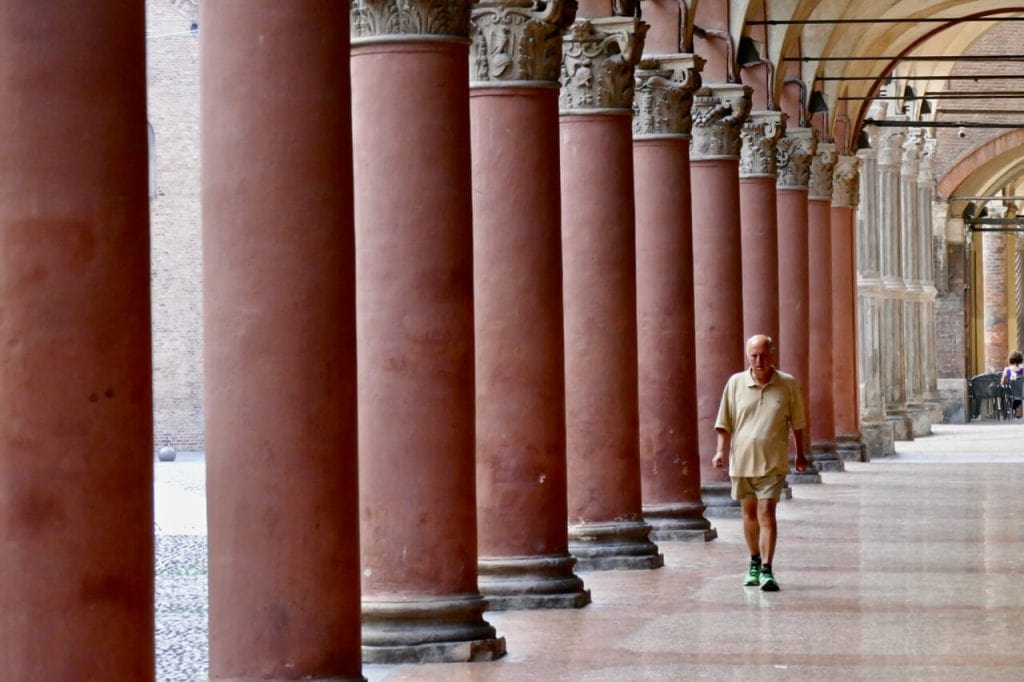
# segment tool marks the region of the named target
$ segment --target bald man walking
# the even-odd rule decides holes
[[[742,504],[744,535],[752,559],[743,585],[774,593],[780,589],[772,570],[777,534],[776,509],[789,469],[789,436],[791,429],[795,436],[796,450],[795,468],[800,473],[806,469],[802,432],[806,425],[801,393],[794,378],[774,367],[774,345],[770,336],[754,335],[746,342],[746,352],[749,368],[730,377],[725,387],[716,422],[717,448],[712,463],[718,469],[728,468],[732,484],[732,497]]]

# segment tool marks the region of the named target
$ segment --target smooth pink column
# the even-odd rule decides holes
[[[467,65],[468,41],[449,39],[404,41],[393,35],[378,43],[375,36],[353,39],[352,72],[355,190],[359,426],[364,660],[377,662],[471,660],[497,657],[504,653],[504,642],[481,616],[486,604],[478,592],[474,444],[474,393],[471,171]]]
[[[210,680],[327,678],[360,679],[359,581],[355,377],[355,294],[352,220],[350,100],[347,61],[349,42],[347,9],[326,0],[296,0],[285,5],[267,0],[203,3],[201,12],[205,387],[210,606]]]
[[[778,168],[777,199],[779,250],[780,333],[777,344],[776,361],[779,368],[793,375],[803,392],[807,422],[811,425],[816,407],[809,402],[810,375],[809,224],[808,188],[811,162],[817,146],[817,133],[810,128],[790,129],[778,142]],[[803,430],[804,449],[809,461],[805,473],[791,473],[787,480],[792,483],[821,483],[820,474],[814,466],[811,451],[810,427]]]
[[[568,552],[565,419],[559,169],[558,84],[541,81],[519,86],[482,84],[471,89],[473,173],[475,338],[476,342],[476,438],[480,588],[492,608],[580,607],[590,602],[590,595],[572,569],[576,561]]]
[[[717,84],[700,88],[694,95],[694,120],[691,153],[691,179],[694,262],[694,303],[695,325],[694,353],[696,364],[697,422],[701,463],[702,495],[709,515],[739,514],[738,502],[732,499],[728,472],[715,469],[710,465],[717,446],[717,435],[714,428],[724,386],[730,376],[744,367],[742,261],[739,186],[740,129],[750,110],[750,87],[739,85]]]
[[[840,471],[844,469],[843,460],[839,458],[835,438],[833,362],[832,305],[831,187],[828,187],[828,198],[820,198],[816,196],[809,201],[808,215],[809,227],[808,235],[809,327],[809,370],[810,382],[806,390],[810,402],[813,406],[810,427],[815,466],[821,471]]]
[[[693,287],[693,253],[690,208],[689,135],[667,135],[635,138],[633,146],[635,177],[639,378],[640,446],[644,517],[655,528],[654,537],[659,540],[682,539],[712,540],[718,535],[704,516],[705,506],[701,498],[699,441],[695,385]]]
[[[651,528],[642,518],[638,431],[636,287],[631,116],[629,112],[562,115],[560,123],[563,275],[564,291],[568,489],[570,550],[586,568],[655,568],[662,565],[662,556],[648,538]]]
[[[832,233],[831,256],[833,279],[833,299],[832,320],[834,357],[833,374],[835,427],[840,455],[846,460],[863,460],[863,440],[860,430],[858,397],[857,352],[855,233],[854,209],[849,206],[838,206],[833,203],[830,214]]]
[[[0,678],[9,682],[64,680],[144,681],[154,679],[152,423],[144,3],[46,3],[12,0],[0,5],[0,286],[0,373]]]
[[[779,294],[777,230],[776,179],[772,177],[746,177],[740,179],[740,200],[741,242],[750,247],[743,252],[743,335],[746,339],[756,334],[766,334],[776,340],[779,334]]]

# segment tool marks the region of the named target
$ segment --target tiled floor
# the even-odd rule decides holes
[[[824,484],[795,487],[793,499],[780,505],[780,538],[775,565],[782,592],[770,594],[740,587],[747,557],[738,520],[714,519],[720,538],[709,543],[661,543],[667,566],[655,571],[585,573],[595,603],[581,610],[492,613],[487,618],[507,640],[508,656],[496,662],[452,665],[366,666],[364,673],[370,681],[428,680],[475,681],[578,680],[590,682],[649,680],[1024,680],[1024,425],[1004,424],[935,427],[935,435],[898,445],[898,457],[850,465],[845,473],[823,474]]]

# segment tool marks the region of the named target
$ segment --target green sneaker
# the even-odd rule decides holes
[[[747,575],[744,581],[744,587],[756,587],[760,585],[761,567],[761,563],[751,561]]]
[[[770,571],[766,572],[761,571],[759,576],[760,588],[762,591],[771,592],[776,592],[780,590],[779,585]]]

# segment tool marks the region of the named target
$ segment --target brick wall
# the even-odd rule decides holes
[[[202,450],[203,444],[202,391],[202,283],[199,191],[198,72],[198,38],[190,32],[194,3],[187,0],[147,0],[147,45],[148,117],[155,136],[155,196],[151,203],[154,396],[155,448],[170,445],[179,450]]]

